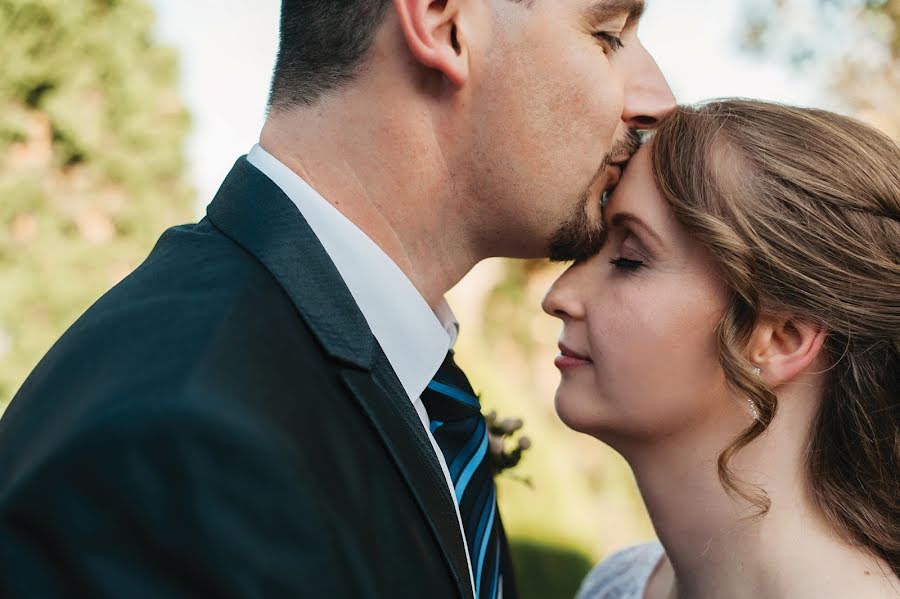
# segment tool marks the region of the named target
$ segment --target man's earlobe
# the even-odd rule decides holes
[[[414,58],[424,66],[440,73],[455,86],[462,86],[467,81],[469,73],[468,58],[464,36],[460,28],[460,12],[463,3],[458,0],[394,0],[394,6],[406,44]]]

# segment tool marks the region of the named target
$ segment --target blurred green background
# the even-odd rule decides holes
[[[192,186],[185,149],[191,121],[180,83],[177,51],[161,43],[155,33],[153,5],[141,0],[0,0],[0,273],[0,414],[30,371],[58,336],[101,294],[142,261],[164,228],[196,219],[208,197],[198,197]],[[591,565],[618,547],[652,537],[653,533],[627,465],[608,448],[594,440],[567,430],[555,417],[552,400],[558,376],[551,363],[559,325],[539,311],[540,298],[563,267],[538,261],[490,260],[480,264],[448,297],[463,325],[457,355],[489,409],[526,419],[526,432],[535,442],[520,466],[499,480],[502,510],[513,544],[523,598],[571,597]],[[787,65],[800,76],[815,75],[827,104],[870,121],[897,139],[900,132],[900,0],[738,0],[740,21],[734,45],[749,57]],[[696,18],[697,29],[718,25],[703,22],[702,12]]]

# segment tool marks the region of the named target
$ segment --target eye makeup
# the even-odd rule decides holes
[[[648,225],[642,220],[633,214],[625,212],[616,212],[609,220],[611,228],[621,229],[625,229],[632,235],[640,240],[642,244],[649,250],[662,250],[665,246],[660,236]]]

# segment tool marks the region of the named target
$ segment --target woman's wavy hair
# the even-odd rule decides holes
[[[755,373],[744,351],[761,314],[789,316],[824,327],[827,332],[824,350],[828,365],[825,394],[812,427],[805,459],[810,497],[835,530],[886,562],[900,576],[900,202],[900,148],[890,138],[856,120],[825,111],[736,99],[679,108],[659,126],[651,141],[653,177],[679,222],[712,253],[730,296],[730,303],[718,326],[720,362],[728,384],[742,402],[751,401],[759,416],[718,458],[719,477],[727,491],[754,504],[762,517],[770,505],[764,490],[739,481],[728,465],[735,454],[762,434],[774,418],[778,405],[776,396]]]

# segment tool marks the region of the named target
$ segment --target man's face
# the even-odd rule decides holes
[[[493,22],[490,45],[472,59],[471,98],[466,163],[468,194],[474,201],[472,212],[485,254],[527,258],[551,255],[557,259],[575,259],[597,252],[601,238],[600,197],[619,178],[622,169],[614,165],[627,159],[636,149],[634,129],[651,127],[674,106],[674,99],[657,66],[636,37],[641,0],[535,0],[532,7],[506,0],[489,0]]]

